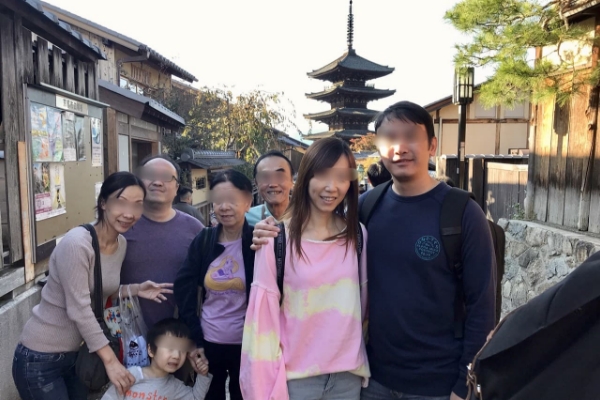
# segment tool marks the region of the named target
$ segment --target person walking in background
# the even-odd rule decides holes
[[[90,232],[82,226],[70,230],[57,245],[50,258],[48,280],[42,291],[40,303],[33,308],[32,316],[25,325],[15,352],[12,370],[13,379],[22,400],[39,400],[56,399],[87,400],[87,389],[75,373],[75,364],[81,343],[85,340],[90,352],[96,352],[103,362],[109,379],[122,396],[133,383],[134,378],[119,361],[108,345],[108,341],[95,317],[90,295],[94,287],[95,253]],[[117,172],[108,177],[102,185],[97,202],[98,217],[94,227],[99,243],[102,277],[103,305],[111,295],[118,295],[120,270],[128,244],[122,235],[138,221],[143,211],[143,203],[146,193],[144,184],[135,176],[127,172]],[[129,288],[123,290],[146,300],[159,303],[165,299],[164,295],[173,291],[165,288],[171,285],[161,285],[148,281],[140,284],[131,284]]]
[[[376,187],[384,183],[389,182],[392,178],[390,173],[381,161],[371,164],[367,170],[368,179],[372,187]]]
[[[279,226],[288,239],[280,238],[286,252],[279,252],[271,239],[257,251],[255,275],[245,324],[240,381],[244,400],[303,399],[359,400],[362,385],[370,376],[362,330],[362,323],[366,314],[366,254],[363,249],[367,234],[358,221],[358,177],[355,160],[349,146],[337,138],[320,139],[309,147],[302,160],[290,206]],[[284,275],[278,274],[278,270],[285,271]],[[282,258],[277,260],[276,251]],[[281,261],[285,267],[278,266]]]
[[[290,192],[293,186],[293,168],[289,159],[279,151],[271,151],[259,157],[255,164],[254,171],[254,178],[261,197],[266,203],[254,207],[247,213],[246,217],[249,224],[253,226],[259,221],[264,219],[269,216],[273,216],[277,221],[281,218],[288,207],[290,200]]]
[[[177,275],[174,289],[180,317],[190,329],[196,348],[190,355],[192,366],[200,373],[199,367],[208,361],[209,371],[214,377],[207,395],[206,400],[225,400],[226,381],[229,376],[229,391],[231,400],[242,400],[239,382],[239,377],[243,328],[254,269],[254,252],[251,248],[253,227],[248,224],[245,215],[252,203],[252,183],[243,173],[233,170],[227,170],[214,176],[210,184],[210,200],[213,205],[218,226],[203,229],[190,246],[187,257]],[[198,317],[198,292],[200,286],[202,292],[201,315]]]
[[[180,185],[177,194],[173,207],[175,209],[185,213],[195,218],[199,221],[204,225],[206,225],[203,217],[199,211],[193,205],[192,199],[193,195],[193,190],[188,186]]]
[[[122,283],[130,283],[148,280],[173,283],[178,271],[186,256],[190,244],[203,227],[202,223],[189,215],[172,208],[172,204],[178,190],[180,171],[179,165],[164,154],[144,159],[138,173],[147,190],[147,195],[144,201],[144,211],[138,223],[125,234],[128,244],[121,274]],[[140,304],[145,324],[150,328],[159,320],[174,317],[176,305],[174,297],[169,295],[166,301],[159,304],[141,300]]]

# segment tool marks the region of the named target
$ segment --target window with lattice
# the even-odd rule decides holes
[[[206,177],[201,177],[196,179],[196,189],[198,190],[205,189],[206,187]]]

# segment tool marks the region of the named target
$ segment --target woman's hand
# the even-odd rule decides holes
[[[135,382],[135,378],[115,357],[114,360],[105,366],[107,374],[111,382],[116,388],[118,393],[123,396]]]
[[[110,382],[114,385],[119,395],[123,396],[135,382],[135,378],[119,361],[111,348],[107,345],[96,352],[103,362]]]
[[[172,294],[174,290],[168,289],[173,287],[173,283],[164,283],[158,284],[151,281],[147,281],[138,285],[137,292],[137,296],[146,299],[161,303],[166,300],[165,294]],[[133,289],[131,294],[136,295],[133,291]]]
[[[259,222],[256,225],[253,232],[253,243],[251,247],[252,250],[258,250],[264,245],[268,243],[268,238],[270,237],[275,238],[279,232],[279,228],[277,226],[277,222],[275,218],[270,216],[265,219]]]

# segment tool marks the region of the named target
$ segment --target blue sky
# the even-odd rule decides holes
[[[217,0],[153,2],[137,0],[104,0],[101,4],[78,0],[45,0],[53,4],[145,43],[191,72],[200,80],[194,86],[229,86],[240,91],[256,88],[282,92],[295,106],[297,126],[306,134],[309,125],[301,115],[328,109],[329,105],[305,98],[305,93],[322,90],[328,83],[308,79],[306,73],[321,67],[342,55],[346,48],[346,32],[348,0]],[[381,88],[397,89],[394,96],[368,105],[373,109],[380,110],[398,100],[410,100],[423,105],[451,94],[452,87],[454,44],[465,39],[443,20],[444,12],[455,4],[457,0],[354,0],[354,15],[355,25],[354,46],[358,54],[375,62],[397,68],[392,75],[370,82]],[[314,124],[313,132],[326,130],[326,125]]]

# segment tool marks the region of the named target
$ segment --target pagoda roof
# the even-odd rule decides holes
[[[303,136],[305,140],[315,140],[322,139],[330,137],[336,137],[347,140],[359,138],[364,136],[373,132],[367,129],[356,130],[347,129],[343,130],[333,130],[312,134]]]
[[[308,114],[304,114],[305,118],[316,120],[327,120],[332,118],[336,116],[353,117],[357,117],[363,119],[370,119],[374,117],[378,114],[378,111],[373,110],[364,108],[336,108],[318,113]]]
[[[381,99],[392,95],[397,91],[393,90],[383,89],[378,89],[368,86],[359,87],[346,85],[345,83],[334,85],[320,92],[305,94],[309,99],[323,100],[342,94],[355,95],[371,99]]]
[[[394,68],[381,65],[366,59],[358,55],[354,49],[350,49],[340,57],[332,62],[321,68],[308,73],[308,76],[316,79],[329,80],[334,75],[341,72],[353,72],[362,74],[366,80],[373,79],[385,76],[393,72]]]

